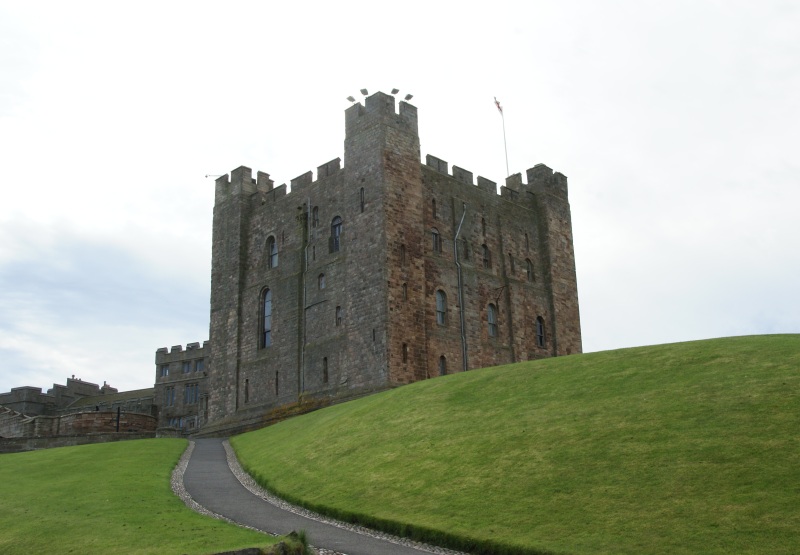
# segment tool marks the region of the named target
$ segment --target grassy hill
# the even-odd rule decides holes
[[[32,452],[0,455],[0,553],[5,555],[57,553],[62,554],[204,554],[275,543],[272,537],[203,516],[191,511],[171,492],[170,475],[187,444],[185,440],[157,439],[68,447]]]
[[[510,365],[437,378],[302,416],[232,440],[244,466],[266,487],[304,505],[333,515],[486,552],[617,553],[800,553],[800,334],[731,338],[611,351]]]

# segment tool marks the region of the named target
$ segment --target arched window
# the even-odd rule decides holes
[[[433,198],[431,202],[432,210],[432,218],[435,219],[437,218],[437,209],[436,200],[434,199]]]
[[[323,379],[323,383],[328,383],[328,361],[327,357],[323,357],[323,373],[322,377]]]
[[[278,252],[277,243],[274,237],[270,236],[267,241],[267,247],[269,255],[268,262],[268,268],[274,268],[278,266]]]
[[[446,297],[445,293],[441,290],[436,290],[436,318],[437,324],[442,325],[446,325],[446,316],[447,308]]]
[[[272,304],[272,294],[270,289],[268,289],[263,293],[262,314],[263,317],[262,322],[263,326],[262,328],[261,347],[263,348],[270,347],[272,343],[271,336]]]
[[[360,210],[363,214],[365,207],[365,190],[362,186],[362,188],[360,188]]]
[[[543,318],[540,315],[536,320],[536,340],[537,346],[541,348],[545,347],[545,330]]]
[[[439,359],[439,374],[443,376],[447,374],[447,361],[445,356],[441,355]]]
[[[339,252],[340,248],[340,241],[342,230],[342,221],[341,217],[337,216],[332,220],[331,227],[331,236],[329,242],[329,252]]]
[[[432,248],[434,253],[441,253],[441,239],[437,228],[432,228],[431,232],[432,240]]]
[[[487,311],[488,333],[490,337],[497,337],[498,333],[497,318],[497,310],[494,304],[489,304]]]
[[[341,306],[337,306],[335,310],[335,325],[339,327],[342,323],[343,316],[343,312]]]
[[[408,288],[407,283],[403,283],[402,288],[402,299],[404,302],[408,300]]]
[[[318,289],[323,290],[321,289],[325,289],[325,275],[326,274],[322,273],[318,275]]]
[[[319,209],[316,205],[312,211],[312,227],[315,228],[319,226]]]
[[[482,261],[484,269],[491,269],[491,257],[490,252],[486,244],[482,244]]]
[[[527,279],[530,283],[534,281],[534,275],[532,261],[531,263],[530,259],[526,259],[526,271]]]

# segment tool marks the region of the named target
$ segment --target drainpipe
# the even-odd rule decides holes
[[[463,285],[462,268],[459,261],[458,250],[458,239],[466,213],[466,203],[463,203],[463,214],[453,241],[454,253],[454,258],[457,269],[458,287],[458,295],[460,318],[460,328],[462,348],[463,371],[468,371],[467,347],[465,327],[465,315]]]

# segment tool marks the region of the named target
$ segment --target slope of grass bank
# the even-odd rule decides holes
[[[171,491],[170,475],[187,444],[185,440],[159,439],[68,447],[41,451],[0,455],[0,552],[5,555],[54,553],[65,554],[205,554],[274,543],[274,538],[203,516],[189,510]]]
[[[242,463],[263,486],[302,504],[335,515],[462,545],[484,546],[484,551],[546,551],[560,553],[797,553],[800,548],[800,335],[731,338],[593,353],[468,372],[422,382],[300,417],[232,439]]]

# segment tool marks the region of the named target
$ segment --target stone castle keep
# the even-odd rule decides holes
[[[268,174],[241,167],[215,181],[209,342],[156,351],[156,378],[152,400],[159,426],[190,432],[217,433],[266,422],[265,416],[290,406],[320,406],[428,378],[488,366],[581,352],[581,335],[567,178],[542,164],[507,178],[498,195],[496,183],[432,156],[421,163],[416,107],[383,93],[377,93],[345,110],[344,161],[335,159],[292,180],[289,186],[275,186]]]

